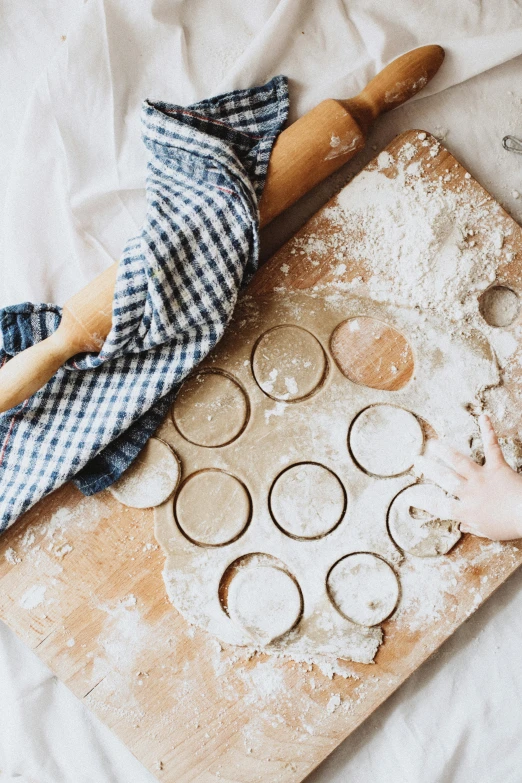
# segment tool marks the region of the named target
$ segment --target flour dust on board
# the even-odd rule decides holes
[[[313,220],[275,256],[284,280],[292,264],[322,267],[327,259],[332,271],[329,282],[296,292],[279,283],[265,296],[245,294],[220,345],[185,384],[158,436],[178,455],[182,476],[168,500],[155,509],[156,536],[167,555],[164,577],[169,598],[186,619],[227,643],[325,666],[336,659],[371,663],[383,639],[382,622],[407,623],[409,628],[425,628],[439,617],[445,591],[453,588],[466,563],[459,553],[460,533],[452,520],[431,517],[422,511],[423,497],[445,494],[414,476],[411,466],[429,438],[438,437],[469,453],[477,444],[476,413],[485,407],[498,414],[509,403],[502,395],[502,379],[510,369],[519,331],[516,302],[495,292],[490,318],[483,307],[502,268],[512,260],[509,223],[499,208],[462,185],[449,189],[454,173],[449,169],[439,179],[426,180],[425,173],[442,148],[421,132],[415,144],[405,143],[395,159],[384,152],[321,212],[329,230],[315,232]],[[415,157],[427,145],[430,153],[422,164]]]

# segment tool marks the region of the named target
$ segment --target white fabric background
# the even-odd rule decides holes
[[[351,97],[388,61],[414,46],[437,41],[447,48],[447,59],[439,75],[420,98],[382,119],[369,140],[367,150],[264,232],[265,256],[278,246],[343,183],[398,132],[414,127],[432,130],[513,215],[522,222],[522,198],[514,199],[513,190],[522,190],[522,158],[501,149],[501,137],[509,132],[522,136],[522,8],[513,0],[485,4],[471,0],[442,0],[432,5],[409,0],[320,0],[144,0],[124,3],[119,0],[4,0],[0,6],[0,98],[3,111],[0,122],[0,306],[25,300],[62,302],[118,256],[127,237],[138,228],[144,208],[144,157],[139,136],[138,111],[143,97],[186,103],[229,89],[262,82],[279,72],[290,76],[292,120],[326,97]],[[451,640],[309,778],[312,783],[386,783],[519,783],[522,778],[522,663],[522,570],[461,628]],[[145,783],[152,779],[123,746],[0,623],[0,779],[45,783]]]

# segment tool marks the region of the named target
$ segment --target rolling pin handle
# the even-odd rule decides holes
[[[439,69],[444,59],[445,53],[443,48],[438,45],[427,45],[410,51],[394,60],[375,76],[361,92],[355,98],[339,102],[350,112],[365,134],[378,116],[396,108],[412,98],[430,82]]]

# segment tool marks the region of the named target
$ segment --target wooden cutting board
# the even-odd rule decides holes
[[[352,678],[328,677],[312,666],[259,656],[245,660],[236,648],[227,648],[202,631],[189,627],[167,600],[162,575],[164,557],[153,536],[153,511],[126,509],[107,492],[85,499],[71,484],[43,500],[0,538],[0,616],[100,718],[160,780],[181,783],[243,783],[300,781],[376,708],[521,564],[522,552],[516,545],[493,545],[468,536],[446,557],[466,559],[455,585],[446,591],[439,619],[421,633],[392,618],[383,624],[385,639],[373,665],[349,664]],[[248,293],[268,297],[277,285],[301,290],[332,279],[339,262],[327,251],[319,258],[306,258],[292,251],[289,242],[259,271]],[[463,181],[487,202],[495,203],[443,147],[431,161],[430,178],[442,179],[444,187],[458,188]],[[501,279],[519,290],[522,268],[522,230],[500,209],[515,257],[501,268]],[[387,149],[393,155],[406,143],[416,144],[416,160],[428,159],[434,138],[427,147],[418,143],[418,131],[410,131],[396,138]],[[297,235],[304,242],[310,234],[320,238],[331,229],[321,209]],[[348,260],[345,277],[348,281],[362,270]],[[451,181],[443,182],[446,171],[452,170]]]

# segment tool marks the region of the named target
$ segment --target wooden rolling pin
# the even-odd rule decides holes
[[[348,100],[326,99],[282,132],[275,143],[270,161],[265,188],[260,204],[260,223],[264,226],[355,155],[364,145],[369,128],[378,116],[399,106],[419,92],[436,74],[444,59],[444,50],[438,45],[428,45],[413,50],[395,60],[381,71],[358,96]],[[31,396],[49,381],[66,360],[79,353],[99,351],[111,329],[112,319],[112,306],[118,263],[115,263],[65,303],[60,327],[48,338],[13,357],[0,371],[0,413],[9,410]]]

